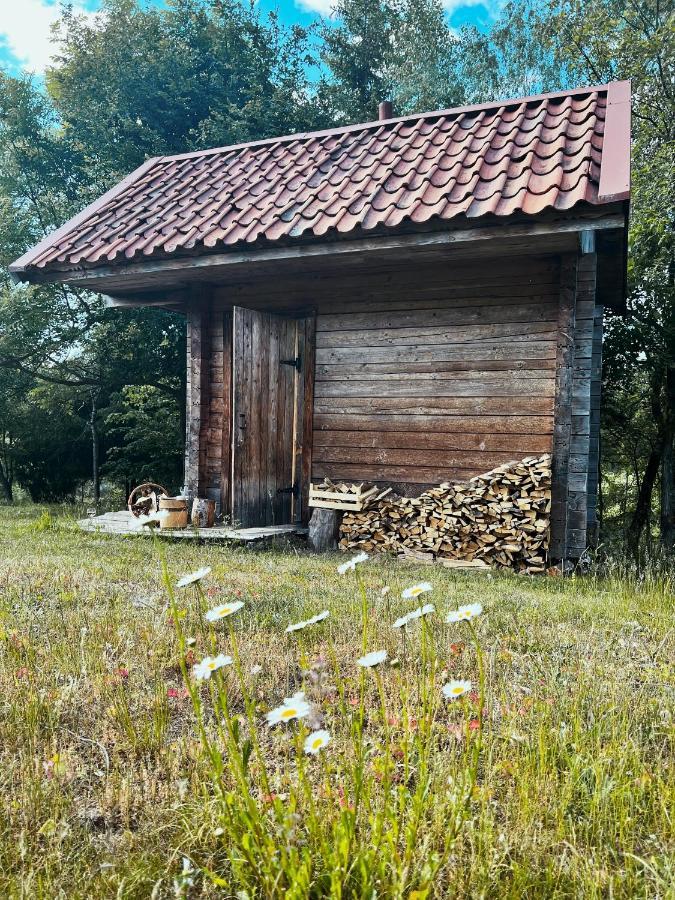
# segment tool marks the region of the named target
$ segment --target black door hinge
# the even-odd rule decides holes
[[[299,496],[299,485],[296,483],[295,485],[288,487],[281,488],[277,489],[277,494],[290,494],[296,498]]]
[[[293,359],[280,360],[280,364],[288,365],[293,367],[299,372],[301,371],[302,363],[301,357],[298,356]]]

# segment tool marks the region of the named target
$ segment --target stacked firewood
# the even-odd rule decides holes
[[[418,559],[437,560],[446,565],[491,565],[531,574],[545,572],[549,537],[551,498],[551,456],[547,454],[506,464],[462,483],[446,483],[428,490],[415,499],[390,494],[372,503],[364,511],[344,513],[340,529],[340,548],[346,550],[358,549],[370,552],[393,552]]]

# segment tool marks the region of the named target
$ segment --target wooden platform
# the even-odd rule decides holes
[[[127,536],[149,536],[156,532],[163,538],[173,540],[182,540],[235,541],[248,542],[290,534],[307,534],[307,528],[294,525],[281,525],[238,529],[230,527],[195,528],[191,526],[181,530],[166,530],[159,532],[155,529],[147,527],[139,527],[138,522],[129,512],[125,511],[111,512],[96,516],[79,520],[77,525],[84,531],[105,534]]]

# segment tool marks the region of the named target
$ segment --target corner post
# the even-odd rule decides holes
[[[186,433],[184,477],[189,499],[199,495],[202,478],[202,432],[208,410],[208,313],[205,301],[193,289],[190,293],[187,308],[187,352]]]
[[[552,492],[550,557],[559,562],[567,557],[568,505],[571,433],[576,303],[577,257],[569,255],[561,258],[556,377],[552,471]]]

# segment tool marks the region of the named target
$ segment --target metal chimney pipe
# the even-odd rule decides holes
[[[384,120],[389,119],[393,117],[393,106],[392,101],[388,100],[383,100],[379,105],[379,112],[378,116],[379,120]]]

